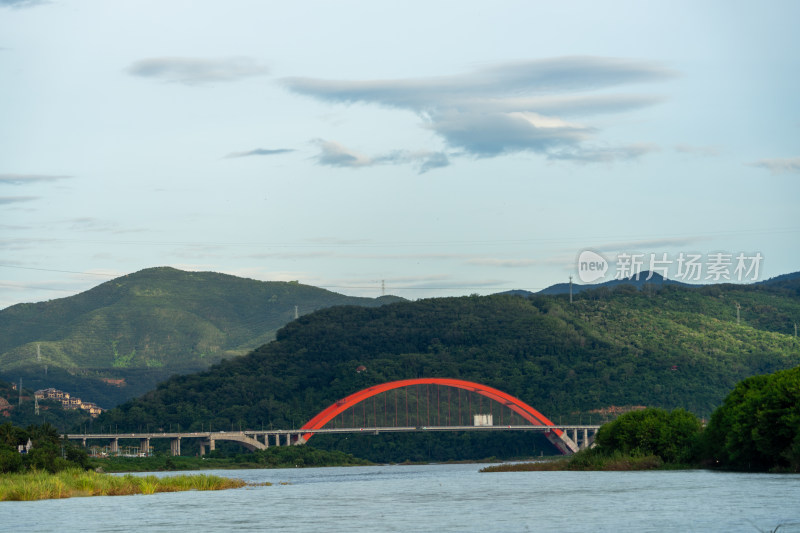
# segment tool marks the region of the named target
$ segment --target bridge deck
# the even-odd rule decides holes
[[[492,425],[490,426],[423,426],[389,427],[333,428],[323,428],[312,430],[293,429],[265,430],[224,431],[214,432],[207,431],[197,432],[149,432],[65,434],[66,438],[71,440],[94,439],[148,439],[171,438],[199,438],[223,440],[227,437],[277,435],[295,435],[308,433],[323,434],[362,433],[362,432],[373,433],[405,432],[424,431],[525,431],[544,431],[558,429],[567,431],[580,430],[596,431],[600,425],[555,425],[551,426],[517,425]]]

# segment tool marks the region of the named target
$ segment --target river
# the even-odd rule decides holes
[[[218,531],[367,532],[490,532],[557,531],[658,532],[756,532],[777,530],[781,533],[800,532],[800,475],[741,474],[703,471],[478,473],[481,464],[216,471],[210,473],[257,482],[270,482],[274,485],[213,492],[187,492],[150,495],[77,498],[31,502],[0,502],[0,531],[31,532],[214,532]]]

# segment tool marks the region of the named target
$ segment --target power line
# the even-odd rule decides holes
[[[69,273],[76,274],[97,276],[104,277],[111,279],[121,276],[123,274],[108,274],[92,272],[87,272],[42,268],[0,264],[0,267],[5,268],[9,268],[25,270],[31,270],[52,272],[63,273]]]

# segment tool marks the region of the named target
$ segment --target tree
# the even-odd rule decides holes
[[[55,427],[47,423],[40,425],[31,425],[26,430],[16,427],[9,423],[0,425],[0,473],[20,472],[27,469],[42,470],[50,472],[56,472],[71,467],[89,468],[88,456],[85,450],[61,438]],[[26,454],[20,454],[17,449],[18,445],[27,443],[31,439],[31,448]]]
[[[15,426],[9,422],[6,422],[0,426],[0,446],[6,446],[16,451],[18,444],[24,444],[27,440],[27,435],[25,431]]]
[[[3,445],[0,445],[0,473],[12,473],[20,471],[23,465],[23,461],[21,456],[16,449],[12,449]]]
[[[694,414],[682,409],[676,409],[670,412],[659,408],[650,408],[639,411],[633,411],[622,415],[614,421],[601,427],[598,431],[595,441],[602,453],[610,454],[616,452],[635,455],[657,455],[666,463],[687,463],[693,459],[702,426],[701,422]]]
[[[712,415],[706,433],[705,439],[709,457],[716,463],[726,468],[763,471],[778,470],[800,471],[800,367],[765,375],[755,376],[741,381],[727,397],[722,405]]]

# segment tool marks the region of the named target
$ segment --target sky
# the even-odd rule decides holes
[[[0,307],[69,297],[119,276],[156,266],[225,273],[264,281],[296,281],[355,296],[399,295],[409,299],[541,289],[562,282],[597,282],[650,270],[689,283],[752,282],[800,270],[800,32],[800,1],[504,1],[302,1],[0,0]]]

